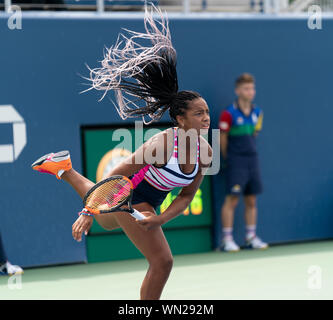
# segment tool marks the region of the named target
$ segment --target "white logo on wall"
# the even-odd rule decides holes
[[[26,125],[23,118],[21,116],[15,109],[12,105],[0,105],[0,124],[12,124],[13,132],[13,144],[0,144],[0,163],[10,163],[15,161],[18,157],[24,148],[27,142],[26,131]]]

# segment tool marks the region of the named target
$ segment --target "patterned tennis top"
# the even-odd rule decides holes
[[[194,168],[192,172],[188,174],[184,174],[181,170],[178,160],[178,128],[174,126],[173,130],[174,134],[174,142],[173,151],[171,156],[167,163],[161,167],[157,167],[153,165],[148,165],[140,170],[139,174],[144,174],[143,178],[152,186],[157,189],[163,191],[170,191],[177,187],[184,187],[192,183],[198,171],[199,165],[199,138],[197,141],[197,154],[196,163]]]

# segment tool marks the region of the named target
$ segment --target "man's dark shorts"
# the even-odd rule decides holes
[[[228,157],[225,170],[227,194],[232,195],[254,195],[262,193],[263,189],[260,171],[258,157],[256,156],[237,156],[233,155]]]

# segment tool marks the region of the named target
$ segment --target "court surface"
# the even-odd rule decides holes
[[[199,254],[181,255],[174,256],[174,267],[161,299],[182,299],[186,300],[201,299],[221,300],[226,299],[333,299],[333,241],[316,242],[275,246],[263,251],[242,250],[236,253],[228,253],[212,252]],[[5,299],[120,299],[132,300],[139,298],[140,283],[144,278],[148,263],[143,259],[102,263],[84,264],[27,269],[21,279],[15,279],[5,276],[0,276],[0,300]]]

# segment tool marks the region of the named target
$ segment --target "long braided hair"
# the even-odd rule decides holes
[[[100,67],[92,69],[88,67],[91,75],[87,78],[92,84],[86,91],[94,89],[104,92],[100,100],[104,98],[109,91],[113,91],[116,102],[111,100],[122,119],[137,117],[142,117],[144,123],[148,124],[159,120],[168,109],[172,123],[177,124],[176,115],[183,115],[188,107],[188,101],[201,97],[197,92],[189,91],[178,91],[178,80],[176,68],[177,60],[177,54],[172,44],[168,21],[163,15],[160,9],[152,5],[150,11],[146,6],[144,21],[145,33],[136,32],[126,29],[127,35],[120,33],[115,45],[106,49]],[[153,14],[157,13],[160,19],[154,19]],[[141,44],[148,41],[148,45]]]

